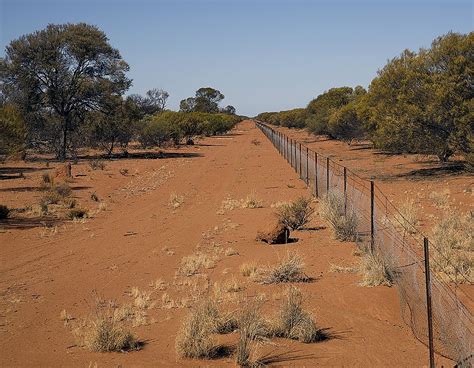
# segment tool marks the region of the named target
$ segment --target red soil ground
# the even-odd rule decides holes
[[[258,230],[266,227],[273,218],[272,203],[291,200],[309,193],[304,184],[251,121],[244,121],[230,135],[203,139],[199,145],[176,150],[176,157],[155,159],[124,159],[107,162],[105,170],[92,171],[85,161],[72,166],[74,180],[70,184],[80,207],[88,208],[94,215],[85,221],[60,221],[45,228],[43,218],[23,219],[21,213],[0,226],[0,366],[84,367],[89,365],[138,367],[143,366],[235,366],[232,356],[210,361],[179,359],[175,351],[175,337],[182,322],[200,292],[208,285],[211,291],[227,280],[235,278],[242,286],[241,292],[220,294],[224,308],[231,310],[257,295],[265,299],[265,315],[275,313],[286,286],[258,284],[239,274],[240,264],[253,261],[261,265],[274,264],[290,250],[297,252],[305,258],[306,273],[315,279],[310,283],[298,284],[305,298],[305,305],[320,327],[329,329],[335,338],[320,343],[306,344],[278,338],[259,346],[258,353],[275,356],[275,366],[427,366],[428,349],[417,340],[401,319],[397,289],[385,287],[366,288],[359,286],[360,275],[329,272],[331,264],[348,266],[356,263],[354,244],[335,241],[325,223],[316,215],[310,226],[318,230],[293,232],[297,242],[283,246],[269,246],[254,240]],[[123,303],[132,301],[130,294],[133,287],[150,292],[154,306],[146,310],[146,320],[131,330],[146,344],[141,351],[126,353],[92,353],[77,345],[70,326],[65,326],[59,315],[63,309],[77,319],[87,315],[97,295]],[[24,167],[24,177],[0,180],[0,202],[14,208],[37,203],[42,193],[37,189],[43,172],[53,169],[57,164],[31,163],[10,163],[0,165],[2,174]],[[201,270],[200,274],[188,277],[177,274],[182,258],[197,251],[218,256],[215,268]],[[243,199],[252,192],[263,201],[264,207],[255,209],[241,208],[221,210],[223,199]],[[469,180],[457,177],[449,180],[452,199],[472,203],[472,193],[465,194],[462,190]],[[401,179],[386,187],[387,194],[397,196],[404,190],[422,190]],[[184,202],[177,208],[170,208],[169,201],[172,193],[184,196]],[[236,333],[217,337],[221,343],[236,343]],[[107,205],[97,212],[98,204],[89,198],[94,191]],[[164,290],[157,290],[149,285],[158,279],[164,280]],[[338,142],[332,142],[333,149],[344,158],[345,154]],[[449,366],[453,362],[438,356],[437,363]],[[397,174],[401,169],[386,168],[388,173]],[[124,167],[128,169],[128,175],[119,174]],[[330,142],[320,142],[325,147],[330,147]]]

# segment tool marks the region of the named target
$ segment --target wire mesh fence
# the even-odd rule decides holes
[[[361,178],[351,171],[325,156],[315,152],[262,122],[257,122],[257,126],[268,138],[311,190],[315,197],[324,197],[329,193],[343,197],[345,209],[357,214],[357,227],[358,241],[370,244],[371,249],[381,255],[393,271],[395,284],[398,290],[403,320],[412,330],[416,338],[427,346],[431,344],[436,352],[457,362],[458,366],[471,367],[474,363],[474,326],[472,314],[461,301],[449,282],[441,279],[431,272],[431,279],[427,283],[426,260],[423,251],[424,242],[429,242],[413,225],[404,220],[402,215],[374,183]],[[434,253],[439,251],[436,245],[430,243],[429,250]],[[436,257],[427,257],[432,263]],[[433,306],[428,314],[428,305]],[[432,332],[428,331],[431,324]],[[431,303],[427,301],[430,295]]]

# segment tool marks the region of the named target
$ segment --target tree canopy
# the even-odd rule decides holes
[[[58,158],[65,159],[71,139],[70,135],[83,123],[85,112],[101,110],[109,96],[121,96],[129,87],[132,81],[125,76],[130,67],[122,58],[119,52],[110,45],[105,34],[96,27],[83,23],[78,24],[48,25],[45,29],[23,36],[11,42],[6,48],[6,57],[0,61],[0,78],[2,82],[2,90],[9,100],[18,105],[30,127],[59,133],[52,139],[57,145]]]

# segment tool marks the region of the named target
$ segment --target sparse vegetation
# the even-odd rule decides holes
[[[277,264],[273,266],[268,268],[265,273],[262,282],[265,284],[281,283],[296,282],[304,282],[309,280],[308,276],[305,275],[304,270],[304,262],[301,256],[296,253],[288,253],[286,257]]]
[[[321,199],[320,206],[320,214],[322,218],[329,222],[333,230],[335,239],[343,241],[356,241],[358,236],[357,232],[358,220],[357,216],[352,208],[345,208],[344,202],[344,198],[340,195],[334,193],[330,193]]]
[[[301,197],[289,204],[283,204],[277,208],[276,214],[278,219],[280,223],[289,228],[293,230],[297,230],[302,228],[310,221],[315,209],[310,208],[312,199],[308,198]]]
[[[181,265],[179,271],[182,275],[191,276],[199,272],[199,269],[202,267],[209,269],[215,267],[215,259],[204,253],[199,252],[185,257],[181,260]]]

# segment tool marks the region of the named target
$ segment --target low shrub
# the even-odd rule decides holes
[[[176,351],[180,357],[189,358],[212,358],[216,353],[216,347],[215,340],[212,334],[216,329],[216,321],[218,317],[218,311],[212,303],[207,302],[203,302],[192,311],[184,321],[182,326],[176,338]]]
[[[345,210],[344,202],[344,198],[340,195],[334,193],[330,193],[321,199],[320,206],[320,215],[324,220],[328,221],[332,228],[336,239],[342,241],[356,241],[358,237],[357,231],[358,219],[353,209],[347,208]]]
[[[301,292],[297,288],[290,286],[287,290],[286,299],[282,302],[278,316],[274,324],[274,332],[276,336],[293,339],[305,343],[311,343],[324,340],[328,337],[323,330],[319,329],[314,321],[308,313],[302,307],[303,300]]]
[[[304,282],[310,280],[304,273],[304,262],[301,256],[295,253],[288,253],[286,257],[277,264],[270,268],[266,270],[263,281],[261,281],[265,284],[282,283],[295,282]]]
[[[268,337],[270,333],[266,323],[261,316],[260,305],[255,302],[251,302],[245,304],[239,315],[238,321],[239,339],[237,343],[236,356],[236,363],[242,367],[254,367],[259,366],[258,361],[255,355],[256,341],[265,337]]]
[[[289,204],[283,204],[277,208],[276,213],[279,222],[288,228],[295,230],[300,229],[310,221],[314,211],[311,207],[311,200],[312,199],[308,198],[301,197]]]

